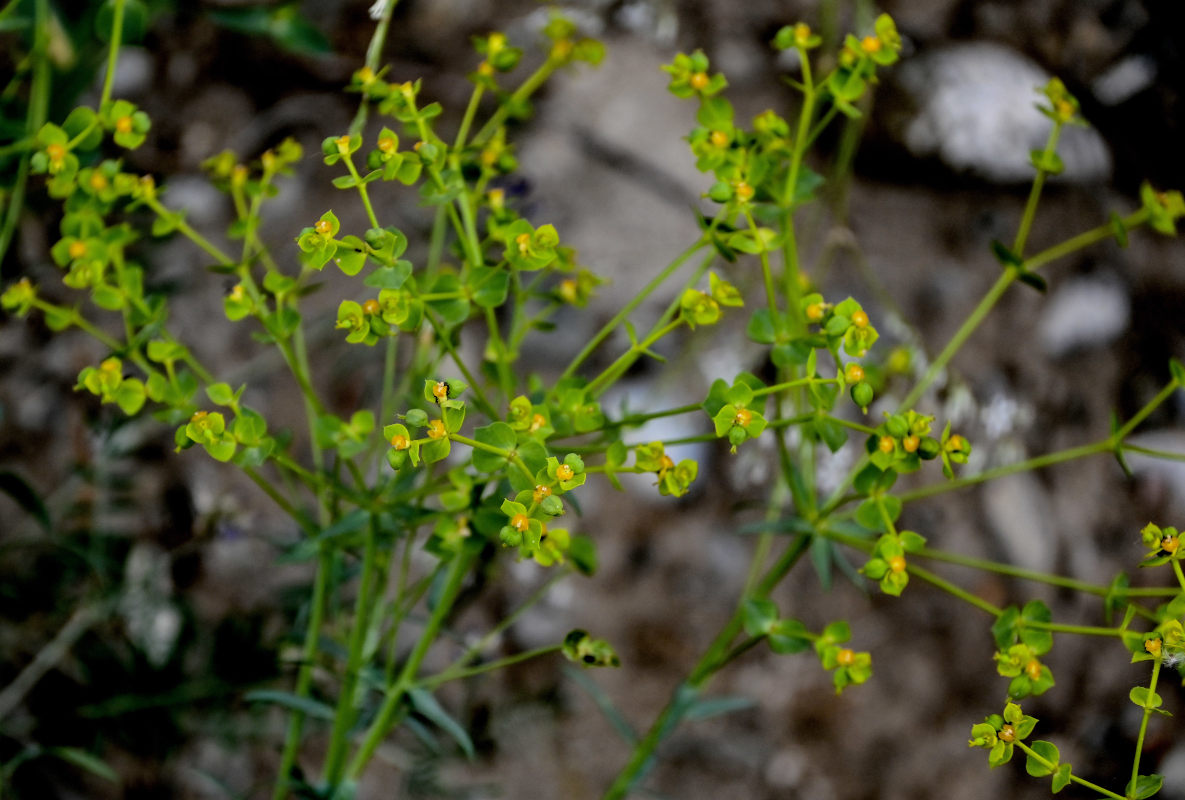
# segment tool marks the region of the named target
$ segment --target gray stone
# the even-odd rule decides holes
[[[1051,357],[1060,357],[1075,351],[1094,348],[1111,342],[1127,329],[1130,317],[1130,303],[1126,290],[1117,280],[1102,278],[1080,278],[1069,281],[1057,288],[1041,312],[1039,339],[1042,350]]]
[[[1057,552],[1055,533],[1049,523],[1052,518],[1048,499],[1035,476],[1030,473],[1021,473],[1001,478],[985,484],[983,498],[989,524],[1007,556],[1009,562],[1029,569],[1048,572],[1054,568]]]

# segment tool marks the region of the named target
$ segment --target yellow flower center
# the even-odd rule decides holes
[[[427,434],[431,439],[441,439],[447,436],[447,431],[442,420],[434,419],[429,424]]]
[[[529,526],[529,519],[527,515],[523,513],[520,513],[511,518],[510,526],[520,532],[526,531]]]
[[[1159,656],[1162,649],[1162,640],[1158,638],[1144,641],[1144,649],[1150,654],[1154,656]]]
[[[432,393],[437,399],[438,401],[442,401],[448,399],[449,389],[447,383],[440,381],[433,386]]]
[[[733,423],[738,426],[742,427],[747,427],[750,423],[752,419],[752,412],[744,408],[738,408],[734,417]]]
[[[870,35],[863,38],[861,42],[861,49],[868,54],[872,54],[880,51],[882,46],[881,42],[878,37]]]
[[[810,26],[804,23],[799,23],[794,26],[794,37],[796,45],[800,47],[805,47],[807,42],[811,36],[812,32]]]
[[[394,138],[390,136],[379,137],[377,144],[378,149],[384,154],[388,154],[394,151],[396,147],[396,142]]]
[[[1069,121],[1072,117],[1074,113],[1073,105],[1069,101],[1062,99],[1056,103],[1055,108],[1058,118],[1063,122]]]
[[[101,191],[107,188],[109,184],[108,179],[102,173],[94,172],[89,179],[89,183],[92,189],[96,191]]]
[[[505,190],[498,188],[496,189],[491,189],[487,194],[489,202],[492,208],[499,210],[503,207],[505,195]]]
[[[494,165],[498,159],[498,152],[492,148],[487,148],[482,151],[481,158],[483,165],[489,167]]]
[[[376,76],[373,70],[368,66],[364,66],[356,72],[356,77],[358,81],[364,84],[368,84],[373,81]]]
[[[1179,546],[1179,541],[1178,537],[1172,536],[1165,536],[1161,542],[1161,550],[1171,555],[1175,553]]]
[[[808,320],[810,322],[816,323],[822,320],[824,316],[824,308],[822,303],[813,303],[807,306],[805,313]]]
[[[1010,743],[1014,741],[1016,737],[1015,730],[1012,724],[1006,722],[1001,728],[998,734],[998,738],[1005,743]]]
[[[573,49],[573,45],[571,41],[566,39],[562,39],[555,42],[551,51],[551,57],[556,60],[562,60],[567,58],[571,53]]]
[[[544,426],[547,422],[546,418],[540,413],[533,414],[529,428],[529,432],[532,433],[536,432]]]
[[[50,161],[55,162],[61,162],[64,158],[67,152],[65,147],[60,144],[51,144],[46,147],[46,154]]]
[[[920,445],[920,438],[916,435],[910,435],[903,440],[902,445],[906,452],[913,453],[917,451]]]
[[[882,452],[887,454],[893,452],[895,448],[895,440],[889,436],[881,436],[878,442],[878,449]]]
[[[518,235],[515,239],[515,243],[517,244],[519,252],[524,255],[527,253],[529,248],[531,239],[530,234],[524,232]]]
[[[722,131],[715,130],[710,133],[709,139],[712,145],[719,148],[723,148],[727,145],[729,140],[727,134]]]
[[[558,290],[561,297],[568,303],[575,303],[577,298],[577,293],[578,285],[576,281],[572,279],[565,279],[560,284]]]
[[[707,87],[709,83],[709,76],[704,72],[696,72],[689,77],[689,84],[695,91],[701,91]]]
[[[754,195],[755,191],[752,186],[743,181],[736,184],[735,191],[737,198],[743,202],[749,201]]]
[[[68,248],[68,254],[71,259],[76,259],[81,258],[87,254],[87,246],[83,241],[77,240],[72,242],[71,242]]]
[[[401,434],[396,434],[391,437],[390,443],[393,448],[400,451],[408,449],[410,445],[409,439],[405,436]]]
[[[848,382],[855,383],[862,381],[865,376],[865,372],[861,365],[853,363],[849,363],[845,368],[845,377]]]
[[[1027,662],[1024,668],[1026,675],[1033,681],[1037,681],[1041,676],[1041,664],[1035,657]]]
[[[868,326],[869,322],[868,316],[862,309],[853,313],[851,317],[851,320],[854,325],[859,328],[864,328]]]
[[[855,654],[853,650],[849,648],[844,648],[839,650],[836,656],[837,664],[842,667],[849,667],[855,662]]]
[[[244,184],[248,176],[248,169],[245,165],[239,164],[234,167],[232,171],[231,177],[233,184],[240,186]]]
[[[117,119],[115,123],[115,129],[117,132],[126,134],[132,132],[133,128],[133,121],[131,116],[126,115]]]
[[[339,153],[344,154],[349,153],[350,143],[350,135],[343,135],[336,138],[335,143]]]
[[[500,32],[495,32],[490,34],[487,41],[487,50],[491,55],[496,54],[502,50],[506,44],[506,38],[504,34]]]
[[[494,73],[494,68],[486,61],[482,61],[478,66],[477,70],[478,74],[485,77],[491,77]]]
[[[898,555],[889,559],[888,564],[893,573],[900,573],[906,570],[906,561],[904,557],[900,555]]]
[[[363,304],[363,310],[366,315],[376,315],[380,313],[381,308],[377,299],[367,299]]]
[[[316,233],[323,236],[327,236],[331,234],[332,228],[331,223],[327,220],[318,220],[313,226]]]
[[[964,449],[964,439],[959,435],[955,434],[950,437],[946,445],[946,449],[951,452],[957,452]]]
[[[572,467],[566,464],[562,464],[557,468],[556,475],[560,481],[570,481],[574,476],[574,471]]]
[[[551,488],[545,485],[540,484],[535,486],[533,493],[533,500],[536,504],[541,502],[552,494]]]
[[[236,284],[231,291],[229,296],[232,300],[239,301],[243,299],[245,294],[245,290],[242,284]]]

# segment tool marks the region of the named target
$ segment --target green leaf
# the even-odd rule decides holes
[[[114,783],[120,783],[119,775],[101,759],[81,749],[70,747],[56,747],[47,749],[46,753]]]
[[[1061,763],[1058,767],[1053,776],[1052,783],[1052,793],[1056,794],[1068,786],[1071,781],[1071,765],[1067,763]]]
[[[474,432],[474,439],[484,444],[508,451],[513,450],[516,442],[516,435],[510,425],[504,422],[498,421],[489,425],[477,428]],[[474,468],[481,472],[493,473],[507,465],[507,456],[475,448],[472,456]]]
[[[1151,797],[1158,793],[1162,788],[1164,779],[1162,775],[1156,774],[1149,775],[1141,775],[1136,778],[1134,785],[1129,781],[1126,790],[1127,796],[1139,800]]]
[[[767,599],[750,597],[745,600],[742,610],[744,626],[745,631],[751,636],[757,637],[767,634],[778,618],[778,609],[774,603]]]
[[[363,281],[364,285],[374,288],[395,290],[402,287],[412,272],[412,264],[405,260],[397,260],[392,267],[382,267],[371,272]]]
[[[206,393],[211,402],[217,405],[224,406],[229,406],[235,399],[235,394],[231,387],[226,383],[216,383],[207,387]]]
[[[302,697],[289,692],[274,690],[254,690],[247,693],[243,698],[249,702],[258,702],[276,704],[295,712],[303,714],[309,717],[326,720],[333,720],[335,715],[334,709],[326,704],[308,697]]]
[[[510,283],[510,274],[504,270],[487,267],[472,267],[469,287],[474,303],[483,308],[493,308],[501,305],[506,301]]]
[[[1052,768],[1040,762],[1032,755],[1028,755],[1026,759],[1026,772],[1035,777],[1041,777],[1055,773],[1060,758],[1058,748],[1050,742],[1042,740],[1037,740],[1031,743],[1032,750],[1042,758],[1054,765]]]
[[[0,491],[7,495],[24,511],[35,519],[47,533],[51,530],[51,525],[48,511],[41,497],[31,485],[21,476],[11,470],[1,470],[0,475]]]
[[[1141,708],[1149,708],[1154,709],[1158,708],[1163,704],[1163,700],[1160,695],[1154,692],[1150,692],[1147,687],[1138,686],[1131,689],[1129,693],[1129,697],[1134,704]]]
[[[472,740],[466,730],[444,710],[432,693],[422,688],[411,688],[407,694],[412,706],[416,712],[425,717],[451,736],[458,744],[469,759],[473,760],[475,756]]]

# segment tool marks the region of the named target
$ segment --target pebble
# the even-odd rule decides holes
[[[1124,287],[1115,279],[1090,277],[1070,280],[1056,289],[1042,311],[1039,329],[1040,348],[1048,355],[1057,358],[1078,351],[1092,349],[1112,342],[1127,329],[1130,318],[1130,300]]]
[[[1000,478],[985,485],[983,494],[989,525],[1000,543],[1010,563],[1032,570],[1047,572],[1054,568],[1057,554],[1055,535],[1049,523],[1052,517],[1049,501],[1035,476],[1030,473],[1021,473]]]
[[[898,86],[912,98],[917,110],[902,132],[903,144],[917,157],[936,157],[953,169],[1003,184],[1030,182],[1035,171],[1029,162],[1031,150],[1044,148],[1052,123],[1034,107],[1042,99],[1037,92],[1051,77],[1022,54],[996,43],[974,42],[943,47],[902,62],[895,76]],[[1099,134],[1088,128],[1067,125],[1063,130],[1058,150],[1066,168],[1059,179],[1076,183],[1104,182],[1111,175],[1111,155]]]

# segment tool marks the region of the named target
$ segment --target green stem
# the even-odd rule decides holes
[[[444,587],[421,636],[395,682],[387,691],[383,704],[367,732],[362,744],[350,762],[346,772],[346,779],[352,781],[360,776],[389,730],[396,717],[401,702],[407,690],[414,685],[416,673],[449,613],[476,556],[470,553],[462,553],[454,556],[450,564]]]
[[[443,683],[473,676],[497,670],[524,661],[557,652],[563,648],[562,643],[545,646],[476,666],[467,668],[451,668],[439,674],[425,678],[417,682],[416,686],[427,689],[433,689]]]
[[[610,386],[635,362],[640,355],[661,338],[684,324],[682,320],[675,320],[654,331],[640,342],[633,345],[599,375],[585,387],[586,395],[589,399],[593,399]]]
[[[1033,182],[1012,249],[1018,257],[1022,256],[1036,211],[1038,203],[1047,174],[1044,169],[1038,168]],[[1047,160],[1055,154],[1062,127],[1062,123],[1055,121],[1044,149],[1044,155]]]
[[[52,72],[47,52],[49,37],[49,13],[47,0],[37,0],[34,7],[35,29],[32,57],[34,61],[33,74],[25,123],[25,130],[30,142],[30,148],[23,154],[17,167],[15,179],[7,198],[8,202],[0,232],[0,263],[2,263],[16,231],[24,205],[24,197],[30,166],[34,137],[46,120],[48,112],[48,103],[52,85]],[[14,3],[8,9],[16,8]]]
[[[1120,442],[1125,438],[1157,408],[1165,401],[1170,398],[1179,387],[1175,377],[1150,401],[1135,414],[1131,419],[1112,435],[1111,440],[1115,442]]]
[[[122,41],[122,32],[124,16],[124,9],[126,0],[113,0],[113,14],[107,62],[106,74],[104,80],[99,105],[101,109],[110,99],[119,51]]]
[[[652,280],[600,329],[569,364],[560,377],[560,381],[572,376],[578,368],[592,353],[635,309],[673,274],[695,253],[706,245],[702,238],[677,257]]]
[[[368,46],[365,63],[373,72],[378,72],[378,65],[387,36],[392,15],[398,0],[389,0],[385,7],[381,18],[377,23]],[[364,128],[368,113],[368,101],[363,97],[349,129],[350,135],[360,134]]]
[[[321,545],[319,555],[302,653],[302,659],[294,694],[300,698],[308,697],[311,686],[324,610],[326,590],[331,562],[328,549]],[[291,716],[276,782],[271,800],[283,800],[288,794],[288,781],[297,757],[305,714],[296,709]]]
[[[670,700],[651,726],[645,737],[636,743],[630,759],[603,796],[603,800],[622,800],[650,767],[656,748],[674,728],[685,709],[687,692],[699,692],[725,663],[729,654],[733,652],[732,642],[743,627],[742,611],[739,605],[735,612],[693,668],[687,679],[677,687]],[[766,597],[807,550],[811,537],[803,535],[797,538],[759,583],[751,596],[757,598]]]
[[[1155,693],[1162,661],[1158,658],[1153,660],[1153,669],[1145,702],[1133,760],[1130,786],[1134,789],[1139,776],[1139,768],[1143,746],[1149,719],[1154,707],[1150,704]]]
[[[509,109],[522,107],[527,98],[546,82],[557,66],[557,62],[549,56],[539,68],[526,79],[510,97],[503,101],[474,137],[471,143],[475,146],[479,146],[492,136],[505,121],[509,113]]]
[[[1058,764],[1052,762],[1042,756],[1023,742],[1018,741],[1014,744],[1029,757],[1052,771],[1057,770]],[[1117,800],[1126,800],[1124,797],[1086,780],[1082,779],[1071,773],[1070,780],[1091,790],[1107,797],[1114,798]]]
[[[341,686],[324,769],[325,780],[330,785],[334,785],[340,781],[350,731],[356,718],[355,697],[357,682],[361,670],[364,645],[369,626],[369,618],[373,604],[373,591],[377,570],[377,521],[372,516],[367,532],[361,569],[361,583],[356,600],[348,648],[347,663]]]

